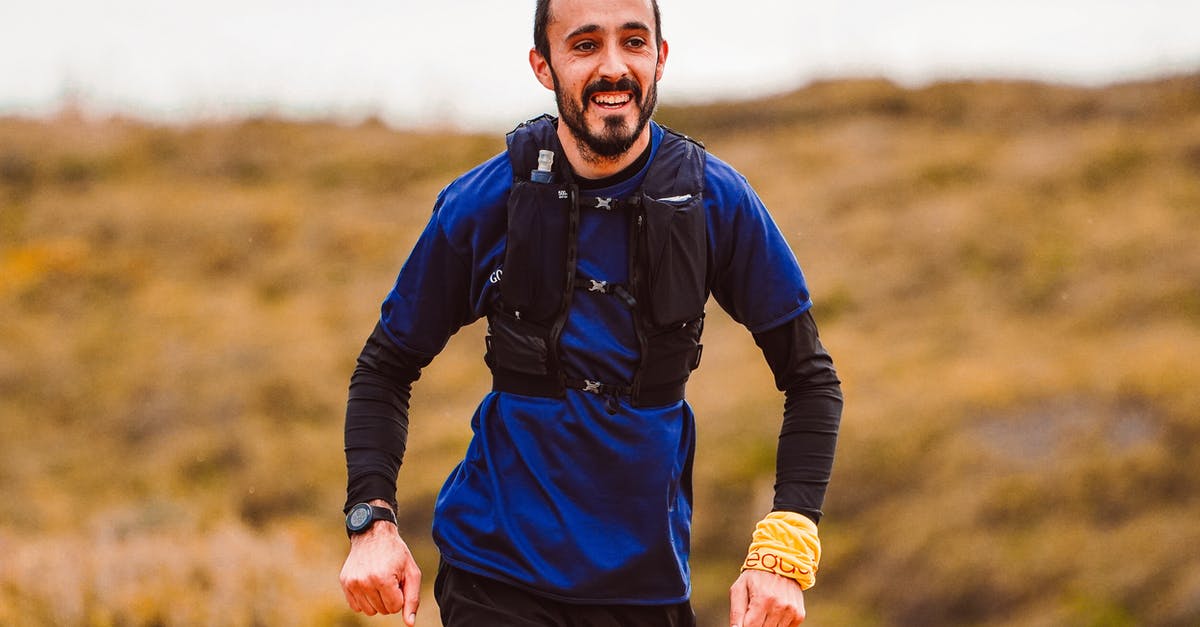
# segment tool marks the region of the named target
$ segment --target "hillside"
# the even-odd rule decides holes
[[[1190,625],[1200,620],[1200,410],[1200,75],[1095,89],[1011,82],[947,83],[910,91],[882,81],[830,82],[758,102],[662,109],[657,119],[703,140],[714,154],[740,168],[771,208],[806,270],[825,342],[836,359],[848,402],[822,533],[826,550],[818,586],[807,595],[811,625]],[[50,121],[0,118],[0,624],[367,624],[346,611],[336,578],[346,546],[339,513],[345,485],[340,433],[346,383],[385,292],[426,219],[437,190],[465,168],[503,149],[502,137],[394,131],[371,121],[355,126],[262,119],[174,127],[64,114]],[[727,594],[754,522],[769,508],[781,401],[751,337],[710,301],[704,364],[688,391],[699,418],[693,568],[700,625],[722,625]],[[467,443],[470,411],[490,382],[480,356],[483,329],[478,324],[461,332],[415,386],[409,454],[401,479],[401,524],[431,584],[437,560],[428,533],[433,496]],[[430,588],[419,624],[437,625]]]

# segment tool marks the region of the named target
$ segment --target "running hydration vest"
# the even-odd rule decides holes
[[[563,397],[568,387],[609,397],[608,411],[615,411],[615,397],[627,397],[634,406],[666,405],[683,399],[686,381],[700,361],[708,259],[706,219],[702,196],[706,152],[700,143],[668,129],[649,164],[641,188],[625,199],[583,196],[561,159],[554,169],[555,183],[530,181],[529,173],[538,167],[538,150],[549,149],[562,156],[563,152],[556,133],[556,119],[544,114],[519,126],[507,136],[508,154],[515,175],[507,206],[507,240],[497,300],[489,311],[486,361],[493,373],[494,389],[532,396]],[[631,383],[567,378],[559,359],[559,339],[576,289],[602,292],[620,300],[632,309],[641,358]],[[621,285],[582,276],[576,267],[580,211],[629,211],[630,215],[629,285]]]

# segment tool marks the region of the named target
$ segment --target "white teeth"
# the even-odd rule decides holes
[[[631,99],[629,95],[598,95],[593,97],[595,103],[609,105],[619,105],[627,102]]]

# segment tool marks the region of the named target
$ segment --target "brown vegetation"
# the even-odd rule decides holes
[[[705,140],[712,151],[744,172],[773,210],[806,270],[817,301],[815,312],[845,384],[848,405],[822,532],[827,552],[818,585],[807,595],[812,625],[1179,625],[1200,623],[1200,373],[1200,75],[1096,90],[1023,83],[952,83],[912,91],[876,81],[826,83],[764,101],[662,110],[660,120]],[[346,546],[339,513],[344,486],[340,414],[353,361],[378,312],[377,306],[426,218],[436,191],[460,171],[502,149],[502,137],[398,132],[370,123],[354,127],[262,119],[178,127],[66,117],[50,121],[0,119],[0,624],[354,624],[335,581]],[[726,594],[755,521],[769,508],[780,399],[749,335],[711,306],[704,364],[689,391],[700,420],[695,514],[695,599],[702,625],[722,625]],[[427,535],[433,496],[467,442],[469,412],[488,385],[478,325],[461,333],[415,387],[409,460],[402,472],[401,523],[431,583],[437,557]],[[429,589],[421,624],[438,624]]]

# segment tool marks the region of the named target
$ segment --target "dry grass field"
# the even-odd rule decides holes
[[[1094,90],[1017,82],[947,83],[909,91],[881,81],[830,82],[758,102],[662,109],[658,119],[705,141],[712,152],[741,169],[771,207],[807,272],[823,336],[839,367],[847,400],[835,474],[822,524],[825,558],[818,585],[807,596],[812,625],[1200,625],[1200,164],[1200,74]],[[371,121],[355,126],[262,119],[172,127],[121,119],[95,120],[67,112],[52,120],[0,120],[0,625],[344,625],[378,623],[349,614],[336,582],[346,545],[340,515],[344,486],[341,426],[347,380],[384,294],[426,219],[436,191],[460,171],[502,149],[502,137],[396,131]],[[703,626],[722,626],[726,597],[754,523],[770,505],[775,440],[782,401],[750,336],[711,304],[704,363],[688,393],[699,417],[694,556],[695,604]],[[415,387],[409,453],[401,477],[401,524],[431,583],[437,559],[428,533],[433,497],[467,443],[469,412],[490,383],[480,356],[483,330],[477,324],[457,336]],[[439,624],[429,588],[420,625]]]

